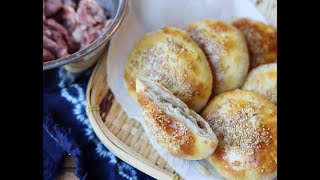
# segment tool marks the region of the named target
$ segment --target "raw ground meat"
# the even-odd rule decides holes
[[[82,0],[79,5],[77,12],[77,16],[76,17],[79,23],[83,24],[87,26],[93,26],[98,24],[102,24],[105,22],[106,18],[104,14],[103,9],[93,0]]]
[[[76,43],[71,35],[63,26],[58,23],[53,19],[45,19],[43,22],[43,47],[53,55],[57,58],[61,58],[66,56],[74,52],[78,49]],[[48,56],[45,56],[45,54],[43,54],[43,60],[48,61]]]
[[[65,6],[63,9],[63,12],[61,14],[61,24],[70,32],[72,32],[75,28],[75,27],[77,24],[76,16],[76,12],[73,8],[69,6]]]
[[[53,19],[45,19],[43,23],[45,24],[43,25],[49,29],[54,32],[58,32],[62,37],[64,39],[70,50],[69,50],[71,54],[77,50],[76,43],[71,35],[62,25],[58,23]]]
[[[106,18],[103,9],[93,0],[82,0],[79,5],[76,16],[76,19],[79,24],[76,27],[73,32],[73,36],[77,42],[81,42],[81,47],[79,48],[84,48],[92,43],[106,28]]]
[[[81,0],[77,9],[75,2],[71,0],[43,0],[43,48],[43,61],[49,61],[57,58],[61,58],[66,56],[86,47],[99,37],[104,30],[109,26],[111,20],[106,21],[106,14],[102,8],[93,0]]]
[[[43,61],[50,61],[56,59],[56,58],[51,52],[44,48],[43,49]]]
[[[45,11],[45,16],[48,17],[49,17],[57,13],[63,6],[63,4],[61,0],[44,0],[43,2],[45,5],[45,9],[44,13]]]
[[[44,35],[43,38],[43,47],[49,51],[52,54],[56,57],[58,58],[63,57],[68,55],[66,43],[58,39],[59,40],[54,39],[54,40],[49,38],[48,36]]]
[[[111,20],[107,20],[106,24],[99,24],[95,26],[89,26],[81,25],[77,26],[72,35],[73,35],[74,39],[77,41],[81,42],[81,49],[84,48],[89,45],[99,37],[99,35],[103,33],[111,22]]]

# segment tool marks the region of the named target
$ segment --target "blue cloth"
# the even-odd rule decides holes
[[[86,102],[85,95],[87,83],[92,72],[92,68],[80,74],[74,74],[67,71],[63,68],[57,68],[43,72],[43,179],[50,180],[56,179],[60,166],[65,155],[69,154],[76,159],[76,175],[81,179],[96,180],[105,179],[128,179],[132,180],[141,179],[154,179],[134,168],[118,158],[107,149],[104,146],[96,136],[92,128],[86,115]]]

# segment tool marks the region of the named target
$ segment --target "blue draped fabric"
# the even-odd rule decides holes
[[[61,67],[43,72],[43,160],[43,179],[49,180],[56,179],[61,164],[65,155],[69,154],[76,159],[76,175],[81,179],[95,180],[120,179],[128,179],[132,180],[143,179],[154,179],[134,168],[118,158],[105,147],[96,136],[92,128],[86,115],[86,102],[85,95],[87,83],[92,72],[92,68],[80,74],[73,74]]]

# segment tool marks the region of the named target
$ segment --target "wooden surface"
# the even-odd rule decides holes
[[[63,163],[60,169],[60,172],[57,178],[57,180],[77,180],[80,178],[77,178],[75,174],[76,170],[76,164],[74,158],[68,155],[66,155]]]
[[[259,11],[266,17],[267,21],[271,23],[273,26],[277,27],[277,0],[249,0],[251,1],[255,4]],[[79,179],[75,176],[75,172],[76,168],[75,165],[75,161],[72,157],[67,155],[64,160],[63,164],[61,165],[60,172],[57,178],[59,180],[75,180]]]

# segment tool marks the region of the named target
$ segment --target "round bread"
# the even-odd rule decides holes
[[[187,33],[192,37],[204,52],[209,62],[213,75],[213,95],[228,91],[233,90],[242,86],[248,71],[249,65],[249,57],[246,43],[244,38],[241,32],[232,26],[218,20],[203,19],[203,20],[198,21],[191,24],[186,28]]]
[[[157,31],[144,35],[140,41],[134,47],[130,54],[125,68],[124,77],[129,94],[136,100],[136,77],[140,76],[144,76],[159,83],[188,105],[188,107],[198,112],[203,108],[209,99],[211,94],[213,80],[211,71],[207,59],[203,52],[198,46],[184,31],[170,27],[165,27]]]
[[[267,64],[259,66],[251,70],[247,77],[247,78],[242,88],[244,90],[251,90],[256,92],[264,96],[272,102],[276,104],[277,104],[277,63],[269,63],[271,64]]]
[[[194,160],[200,160],[209,157],[214,151],[219,141],[207,122],[199,115],[194,111],[188,108],[186,104],[176,97],[169,91],[158,83],[152,81],[142,77],[138,77],[136,81],[136,85],[138,102],[141,108],[145,123],[150,131],[151,136],[161,145],[169,151],[172,155],[183,159]]]
[[[240,30],[243,34],[246,40],[248,47],[250,59],[250,69],[251,69],[260,65],[275,62],[277,61],[277,30],[273,27],[260,22],[253,21],[245,18],[236,19],[231,21],[231,24]]]
[[[252,91],[242,90],[235,90],[229,92],[223,93],[215,97],[204,109],[201,115],[208,123],[218,138],[219,142],[215,151],[208,159],[211,165],[213,165],[218,172],[227,179],[253,179],[270,179],[276,176],[277,166],[277,106],[263,96]]]

